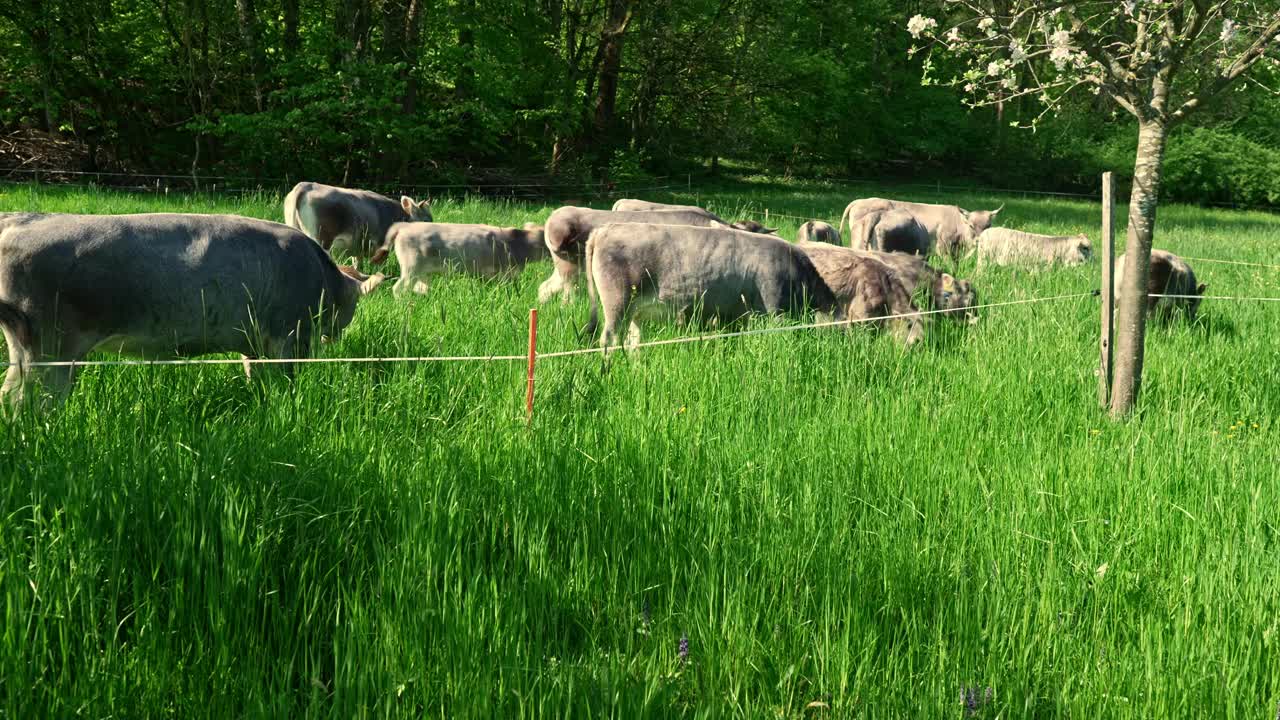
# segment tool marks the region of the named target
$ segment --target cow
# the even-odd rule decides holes
[[[565,205],[554,211],[545,223],[545,242],[553,257],[553,274],[539,287],[538,302],[546,302],[558,293],[566,303],[576,288],[580,265],[589,233],[596,227],[609,223],[638,223],[708,227],[718,222],[703,212],[675,210],[627,211],[618,212]]]
[[[752,220],[744,220],[731,223],[701,207],[690,205],[667,204],[633,199],[619,199],[612,207],[613,212],[624,212],[665,210],[682,211],[702,213],[709,219],[731,228],[764,234],[776,234],[778,228],[771,228]]]
[[[374,192],[336,187],[312,182],[300,182],[285,196],[283,212],[285,225],[301,231],[327,251],[339,250],[358,258],[366,257],[384,244],[386,233],[394,223],[409,221],[431,222],[433,218],[429,200],[418,201],[403,195],[399,202]]]
[[[809,307],[823,313],[840,314],[835,297],[804,252],[782,239],[727,228],[623,223],[607,223],[593,229],[586,244],[585,259],[591,312],[585,335],[593,335],[603,314],[600,344],[607,351],[618,344],[620,328],[643,301],[655,302],[683,317],[697,312],[702,318],[731,320],[750,312],[801,314]],[[632,321],[627,344],[632,347],[639,342],[639,327]]]
[[[968,211],[956,206],[919,203],[878,198],[867,198],[853,201],[845,208],[839,230],[843,232],[847,221],[851,227],[867,214],[892,210],[902,210],[911,214],[927,230],[938,253],[955,261],[964,250],[971,246],[977,236],[991,225],[1004,206],[992,211]],[[851,238],[851,246],[858,246]]]
[[[314,331],[335,340],[353,318],[359,298],[376,288],[384,276],[364,277],[351,268],[341,268],[310,238],[281,224],[236,216],[176,214],[102,215],[49,214],[0,221],[0,322],[8,348],[10,365],[0,396],[16,407],[34,381],[39,381],[60,400],[74,384],[74,367],[28,367],[42,361],[77,361],[95,349],[148,358],[182,357],[236,351],[246,358],[302,359],[309,356]],[[283,363],[282,370],[292,376],[292,363]]]
[[[1188,321],[1194,322],[1207,284],[1197,284],[1196,277],[1190,266],[1179,256],[1164,250],[1152,249],[1147,288],[1147,312],[1162,321],[1170,320],[1175,309],[1180,308],[1186,313]],[[1117,260],[1113,276],[1113,291],[1117,299],[1121,296],[1121,282],[1124,274],[1125,256],[1121,255]],[[1150,295],[1172,295],[1184,297],[1150,297]]]
[[[800,226],[797,237],[797,241],[819,241],[837,245],[841,245],[841,235],[832,225],[822,221],[810,220]]]
[[[905,253],[923,256],[928,255],[932,242],[928,230],[909,212],[902,210],[885,210],[872,212],[864,215],[850,228],[850,239],[851,247],[858,250]]]
[[[381,264],[393,250],[400,267],[400,276],[394,287],[394,293],[398,296],[410,290],[419,294],[426,294],[431,275],[443,273],[450,265],[467,274],[490,276],[519,271],[529,262],[549,257],[542,226],[526,223],[523,228],[500,228],[491,225],[408,222],[392,224],[384,244],[370,260],[375,264]]]
[[[1090,259],[1092,252],[1091,243],[1086,235],[1056,236],[1038,234],[992,226],[979,235],[974,251],[978,256],[978,268],[982,268],[989,262],[1000,266],[1035,263],[1051,265],[1058,263],[1069,266],[1083,264]]]
[[[909,297],[929,310],[936,311],[957,322],[975,323],[977,319],[975,307],[978,303],[978,296],[970,281],[955,278],[928,265],[922,257],[897,253],[858,250],[817,242],[803,241],[796,243],[810,258],[831,287],[839,295],[839,274],[844,268],[855,264],[857,258],[870,258],[885,266],[901,285]]]

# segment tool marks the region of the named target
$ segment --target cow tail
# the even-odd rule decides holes
[[[588,322],[582,332],[582,337],[587,343],[594,337],[599,321],[599,303],[594,275],[593,262],[595,247],[595,233],[593,232],[587,237],[583,271],[586,276],[590,310]]]
[[[16,344],[25,349],[31,350],[35,349],[35,326],[29,315],[16,307],[0,300],[0,327],[4,327],[11,333]]]

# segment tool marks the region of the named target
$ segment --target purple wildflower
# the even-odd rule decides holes
[[[971,688],[967,687],[962,688],[960,695],[961,702],[965,707],[967,717],[971,717],[977,714],[983,705],[991,702],[994,698],[994,691],[991,687],[981,688],[976,686]]]
[[[683,634],[678,645],[678,656],[681,662],[688,662],[689,656],[689,642],[687,634]]]

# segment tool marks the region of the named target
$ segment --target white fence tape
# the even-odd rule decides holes
[[[526,360],[528,355],[489,355],[481,356],[362,357],[356,358],[259,358],[243,359],[235,358],[199,359],[145,360],[45,361],[26,363],[0,363],[0,369],[20,365],[25,368],[48,367],[122,367],[151,366],[232,365],[250,364],[258,365],[300,363],[311,364],[362,363],[505,362]],[[948,312],[958,313],[968,311],[1096,296],[1096,291],[1056,296],[990,303],[947,310],[930,310],[873,318],[844,320],[675,338],[636,344],[632,349],[704,342],[733,338],[885,321],[938,314]],[[538,360],[602,353],[605,349],[598,347],[536,354]]]

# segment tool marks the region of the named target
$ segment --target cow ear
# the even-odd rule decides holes
[[[1203,295],[1208,285],[1202,282],[1197,288],[1196,295]]]
[[[724,228],[729,227],[715,220],[710,220],[710,227],[715,228]]]
[[[951,275],[947,273],[943,273],[941,280],[941,286],[944,291],[951,292],[955,292],[955,278]]]
[[[387,278],[383,273],[377,273],[361,281],[359,288],[360,295],[363,296],[370,294]]]
[[[400,199],[402,210],[408,215],[410,216],[415,206],[415,202],[411,197],[402,195]]]

